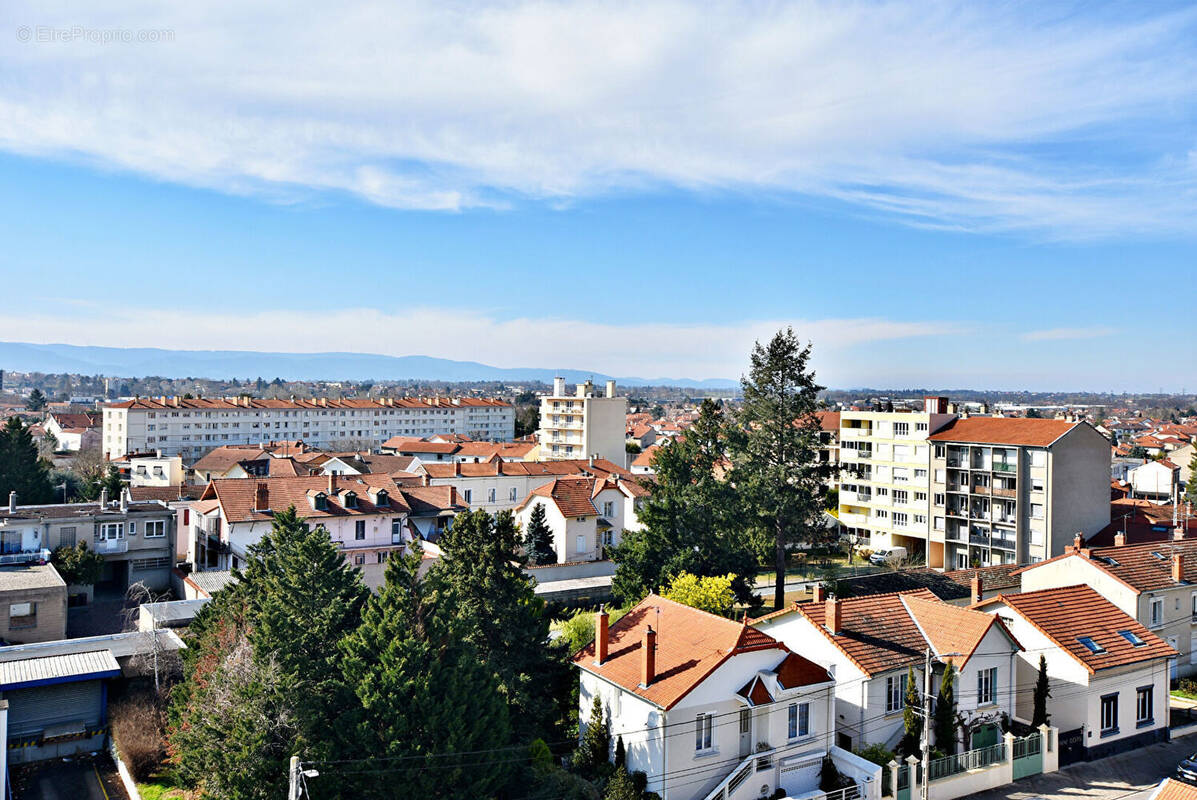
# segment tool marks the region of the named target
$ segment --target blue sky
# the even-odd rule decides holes
[[[685,5],[681,3],[415,6],[395,15],[355,4],[337,21],[219,2],[200,18],[194,9],[114,5],[104,13],[16,4],[0,14],[17,39],[0,53],[0,267],[15,298],[0,318],[0,340],[106,345],[424,354],[511,366],[570,367],[637,376],[739,377],[752,341],[787,323],[814,342],[820,380],[830,385],[1138,390],[1197,388],[1197,359],[1191,346],[1142,357],[1145,332],[1163,348],[1190,335],[1197,247],[1197,11],[1183,6],[1124,4],[1091,15],[1084,6],[834,3]],[[150,30],[157,42],[103,42],[97,32]]]

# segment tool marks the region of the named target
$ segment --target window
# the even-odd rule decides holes
[[[344,502],[344,508],[357,508],[357,494],[352,491],[345,493]]]
[[[470,505],[472,501],[472,489],[463,489],[463,498],[466,505]]]
[[[1141,647],[1146,645],[1146,642],[1133,631],[1125,630],[1121,630],[1117,632],[1131,644],[1136,647]]]
[[[365,520],[357,520],[355,523],[355,540],[364,540],[366,533],[366,524]]]
[[[69,527],[64,527],[59,530],[59,546],[73,547],[76,543],[76,529],[73,525]],[[1197,595],[1194,595],[1194,607],[1197,611]]]
[[[1137,688],[1136,699],[1136,722],[1138,726],[1148,725],[1154,723],[1153,714],[1153,698],[1154,692],[1151,686]]]
[[[136,522],[130,521],[128,524],[128,534],[131,536],[136,535]]]
[[[496,502],[497,496],[497,488],[490,488],[488,491],[488,503],[492,504]]]
[[[909,435],[909,423],[903,422],[898,423],[894,423],[894,437],[904,437]]]
[[[886,677],[886,712],[891,713],[901,710],[903,706],[903,678],[899,676]]]
[[[908,523],[908,515],[904,512],[895,512],[893,515],[893,522],[895,526],[906,526]]]
[[[316,511],[327,511],[327,495],[322,492],[316,494],[313,500],[313,504]]]
[[[1044,479],[1040,478],[1032,478],[1031,483],[1031,490],[1034,491],[1040,492],[1044,491]]]
[[[928,423],[924,422],[917,422],[916,425],[916,432],[928,432]]]
[[[946,446],[938,444],[934,446],[934,457],[938,459],[946,458]]]
[[[357,566],[364,566],[365,562],[365,554],[358,554],[354,556],[354,564]]]
[[[1153,627],[1163,624],[1163,598],[1155,598],[1150,601],[1150,625]]]
[[[103,540],[116,540],[124,538],[123,523],[102,523],[100,526],[100,533],[99,538]]]
[[[159,538],[165,536],[165,520],[157,520],[155,521],[149,521],[145,522],[144,535],[147,538]]]
[[[938,507],[943,507],[945,504],[945,493],[935,493],[933,499],[934,505]]]
[[[997,667],[978,671],[977,685],[977,701],[978,705],[988,705],[996,703],[997,681]]]
[[[1101,697],[1100,702],[1100,729],[1103,736],[1110,735],[1118,732],[1117,720],[1118,716],[1118,693],[1106,695]]]
[[[509,498],[510,502],[515,502],[518,496],[517,492],[517,488],[512,487],[509,492]]]
[[[37,620],[36,616],[37,608],[37,604],[32,602],[10,604],[9,610],[9,629],[32,628],[37,626]]]
[[[804,737],[809,735],[809,703],[793,703],[788,706],[788,738],[792,740],[797,738]]]
[[[1087,648],[1091,652],[1095,654],[1102,654],[1106,652],[1106,649],[1100,644],[1090,637],[1078,637],[1077,641]]]
[[[377,552],[377,561],[379,564],[386,563],[389,556],[389,552],[385,551]]]
[[[696,752],[701,752],[713,749],[712,740],[713,714],[701,713],[696,716],[695,735],[695,748]]]
[[[914,498],[915,502],[926,502],[928,497],[927,493],[923,492],[917,492],[917,490],[914,494]]]
[[[903,505],[908,504],[909,493],[905,490],[894,490],[893,495],[893,503]]]
[[[1040,503],[1031,503],[1031,516],[1035,519],[1044,519],[1044,505]]]
[[[603,506],[603,515],[609,518],[614,516],[615,510],[614,512],[615,504],[613,501],[604,501]]]

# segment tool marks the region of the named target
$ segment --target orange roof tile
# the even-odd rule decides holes
[[[985,613],[909,595],[901,599],[925,637],[936,653],[942,656],[952,653],[961,653],[961,657],[952,657],[948,659],[958,667],[967,662],[990,629],[996,626],[1012,641],[1017,642],[997,616]]]
[[[1051,419],[970,417],[956,420],[946,427],[928,437],[932,441],[996,444],[1047,447],[1082,423]]]

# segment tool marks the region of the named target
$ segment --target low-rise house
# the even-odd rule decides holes
[[[632,461],[630,467],[632,473],[640,475],[650,475],[655,474],[655,470],[653,466],[653,460],[660,447],[659,445],[653,445],[640,452]]]
[[[52,564],[34,563],[0,566],[0,643],[17,644],[58,640],[66,638],[67,602],[67,585]]]
[[[185,471],[180,456],[141,455],[127,459],[130,487],[179,487],[185,483]]]
[[[1023,568],[1019,572],[1024,593],[1081,584],[1091,587],[1116,608],[1150,630],[1179,653],[1171,667],[1173,678],[1197,674],[1197,540],[1165,540],[1138,544],[1117,544],[1111,547],[1085,548],[1077,546],[1073,551],[1051,560]]]
[[[556,479],[533,490],[515,510],[516,517],[526,529],[537,506],[545,508],[545,520],[553,534],[553,545],[559,563],[606,559],[608,549],[622,542],[623,531],[640,529],[637,511],[648,491],[634,481],[617,476],[613,479],[573,476]]]
[[[53,435],[58,443],[57,450],[77,452],[87,447],[100,444],[102,419],[99,413],[78,413],[52,412],[41,422],[44,432]]]
[[[955,605],[968,606],[983,599],[989,599],[1003,592],[1008,593],[1018,591],[1021,580],[1014,573],[1020,568],[1016,565],[998,565],[973,569],[942,572],[926,567],[920,567],[874,573],[837,581],[837,590],[841,590],[846,596],[854,597],[912,591],[924,588],[929,590],[941,600]]]
[[[1180,467],[1167,458],[1156,461],[1149,460],[1129,470],[1127,479],[1135,497],[1164,501],[1169,500],[1180,485]]]
[[[395,437],[383,443],[379,448],[383,454],[414,457],[425,463],[451,462],[480,463],[495,460],[509,462],[520,462],[529,460],[537,448],[537,443],[532,441],[474,441],[466,437],[435,436],[425,438]]]
[[[911,669],[921,687],[928,651],[934,664],[951,662],[959,674],[957,699],[966,747],[977,748],[998,743],[1003,715],[1012,715],[1019,685],[1015,679],[1016,657],[1022,646],[1001,621],[985,613],[943,603],[930,590],[922,589],[912,592],[800,603],[755,620],[752,625],[833,672],[836,680],[836,744],[848,751],[876,743],[893,750],[903,735],[904,694]],[[938,675],[932,675],[932,691],[938,691]]]
[[[1001,596],[979,607],[1002,619],[1025,648],[1018,656],[1019,687],[1033,687],[1038,674],[1040,656],[1045,659],[1051,694],[1048,709],[1052,724],[1060,730],[1060,764],[1100,757],[1168,739],[1169,711],[1169,663],[1176,658],[1176,650],[1089,586],[1075,585]],[[1017,695],[1016,716],[1031,719],[1034,692],[1022,691]]]
[[[101,582],[121,591],[139,582],[156,591],[169,586],[171,569],[174,565],[175,512],[164,503],[156,501],[132,502],[129,490],[124,489],[118,501],[109,501],[105,492],[99,502],[19,506],[15,494],[10,495],[9,507],[0,511],[0,548],[6,553],[34,552],[41,549],[52,551],[61,546],[73,546],[82,541],[105,558]]]
[[[779,788],[793,798],[817,793],[822,762],[829,753],[840,771],[856,782],[864,798],[880,798],[880,768],[830,744],[835,724],[831,674],[824,668],[795,653],[779,641],[749,626],[650,595],[612,626],[605,612],[596,614],[596,639],[572,657],[580,673],[579,710],[584,732],[596,697],[609,718],[612,741],[623,739],[628,770],[647,775],[647,789],[667,800],[698,800],[715,797],[736,800],[770,796]]]
[[[427,486],[455,486],[461,500],[472,510],[484,510],[492,514],[502,510],[512,510],[525,501],[532,491],[562,477],[577,476],[605,479],[617,476],[625,480],[633,478],[630,471],[603,459],[579,459],[542,462],[505,462],[497,460],[481,463],[448,462],[423,464],[419,472],[427,478]]]

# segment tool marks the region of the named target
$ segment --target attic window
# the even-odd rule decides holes
[[[322,492],[316,494],[313,500],[313,504],[316,511],[326,511],[328,507],[326,494]]]
[[[1112,557],[1105,556],[1098,559],[1103,562],[1109,566],[1116,567],[1120,566],[1120,563]]]
[[[1102,654],[1107,652],[1105,648],[1090,637],[1078,637],[1077,641],[1078,641],[1083,645],[1091,652],[1095,654]]]
[[[387,505],[389,502],[389,493],[384,489],[379,489],[376,494],[376,505]]]
[[[1163,554],[1154,551],[1150,554],[1154,557],[1160,560],[1166,560],[1166,558]]]
[[[357,493],[350,491],[344,495],[344,508],[357,508]]]
[[[1141,647],[1146,646],[1147,642],[1131,630],[1121,630],[1117,632],[1125,639],[1135,647]]]

